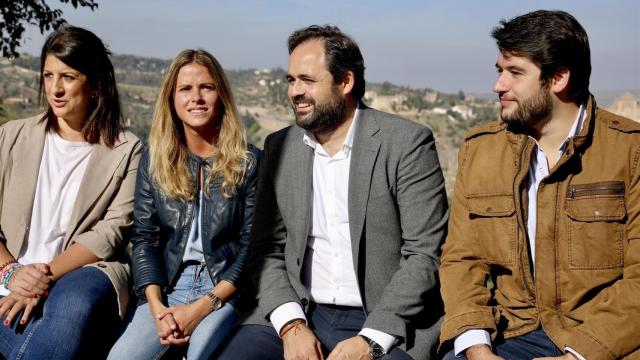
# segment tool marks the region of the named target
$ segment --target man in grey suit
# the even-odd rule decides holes
[[[437,273],[440,247],[445,237],[448,209],[444,183],[431,131],[421,125],[367,107],[361,102],[365,87],[363,58],[357,44],[335,26],[313,26],[294,32],[289,38],[288,92],[298,125],[274,133],[267,138],[260,166],[250,259],[247,276],[251,277],[256,304],[218,357],[224,359],[366,359],[428,359],[434,356],[442,312]]]

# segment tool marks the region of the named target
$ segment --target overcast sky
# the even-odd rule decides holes
[[[285,1],[251,0],[233,1],[213,0],[97,0],[99,7],[96,11],[72,8],[55,0],[48,0],[51,6],[63,9],[65,17],[70,23],[90,29],[103,39],[115,53],[148,56],[169,59],[185,48],[203,48],[213,53],[226,69],[287,67],[286,39],[292,30],[312,24],[333,24],[354,37],[359,44],[365,59],[367,80],[376,82],[389,81],[398,84],[433,88],[441,91],[490,92],[495,76],[496,48],[488,33],[503,18],[510,18],[538,8],[565,10],[574,15],[586,29],[590,37],[593,71],[591,79],[591,91],[640,89],[640,0],[515,1],[511,0],[487,1],[466,0],[452,1],[405,1],[293,0]],[[27,31],[28,38],[19,51],[38,54],[44,38],[34,27]]]

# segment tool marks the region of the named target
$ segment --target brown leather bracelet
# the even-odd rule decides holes
[[[294,328],[303,323],[307,324],[306,323],[304,319],[297,318],[289,321],[283,325],[279,333],[280,338],[281,338],[289,331]]]

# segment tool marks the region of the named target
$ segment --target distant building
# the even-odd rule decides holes
[[[403,94],[391,95],[379,95],[374,91],[366,91],[364,97],[371,107],[375,108],[382,111],[391,112],[396,112],[401,105],[407,100],[407,96]]]
[[[439,93],[436,91],[427,91],[424,96],[424,100],[428,102],[434,103],[435,102],[438,100]]]
[[[473,109],[465,105],[455,105],[451,110],[454,112],[458,113],[464,120],[467,120],[475,118],[475,113],[474,115]]]
[[[640,122],[640,101],[631,93],[627,92],[617,99],[614,103],[608,110],[618,115],[626,117],[638,122]]]

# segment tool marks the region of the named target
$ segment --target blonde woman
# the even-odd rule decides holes
[[[137,179],[132,237],[133,255],[134,290],[141,301],[125,331],[110,353],[109,358],[155,359],[163,356],[171,346],[188,345],[187,356],[190,360],[208,358],[238,320],[233,306],[236,283],[244,268],[252,220],[257,163],[259,151],[246,143],[244,130],[226,77],[220,65],[212,55],[202,50],[185,50],[174,59],[164,80],[154,113],[148,151],[143,154]]]

